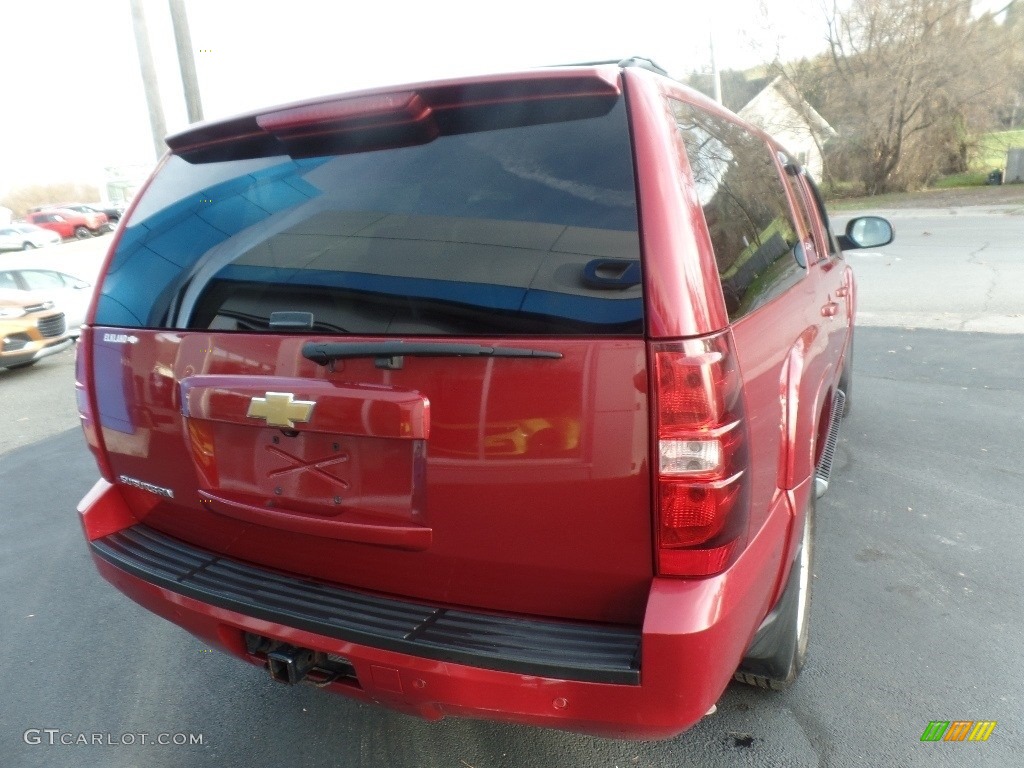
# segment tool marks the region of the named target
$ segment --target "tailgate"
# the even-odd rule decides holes
[[[302,358],[299,339],[135,332],[136,344],[103,341],[127,334],[95,334],[94,356],[100,420],[112,467],[135,514],[148,525],[183,540],[232,557],[321,580],[439,603],[513,612],[626,623],[640,620],[651,573],[648,439],[644,351],[641,341],[558,341],[539,346],[562,354],[560,359],[407,358],[401,370],[380,370],[373,359],[348,360],[333,371]],[[263,359],[278,361],[270,374]]]
[[[91,339],[99,416],[111,466],[137,516],[166,535],[254,564],[382,594],[492,611],[639,624],[652,574],[648,404],[638,215],[626,107],[617,75],[594,71],[524,75],[522,81],[425,86],[397,94],[371,95],[211,124],[179,137],[119,233],[97,300]]]

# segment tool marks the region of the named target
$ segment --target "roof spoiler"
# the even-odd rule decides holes
[[[385,90],[374,90],[304,102],[272,110],[194,126],[165,140],[173,153],[195,163],[284,155],[307,157],[347,153],[425,143],[443,135],[586,118],[604,114],[613,107],[621,92],[619,77],[615,72],[581,68],[577,71],[534,71],[510,77],[496,76]]]

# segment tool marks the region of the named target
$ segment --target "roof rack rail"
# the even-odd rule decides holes
[[[648,57],[633,56],[624,59],[618,62],[619,67],[637,67],[649,70],[665,76],[669,76],[669,72]]]
[[[665,76],[670,76],[668,72],[651,59],[644,57],[636,56],[632,56],[622,59],[613,59],[596,61],[580,62],[575,62],[566,64],[550,65],[548,66],[586,66],[615,65],[621,67],[637,67],[649,70]]]

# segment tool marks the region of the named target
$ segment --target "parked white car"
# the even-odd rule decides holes
[[[80,326],[84,323],[92,294],[92,284],[72,275],[54,270],[27,268],[16,269],[0,269],[0,289],[9,289],[43,295],[53,300],[55,307],[64,313],[69,335],[77,338],[80,334]]]
[[[58,233],[28,223],[14,223],[0,226],[0,251],[30,250],[62,242]]]

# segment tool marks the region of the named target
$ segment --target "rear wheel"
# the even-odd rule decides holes
[[[79,226],[75,228],[74,233],[75,237],[79,239],[86,239],[92,236],[92,234],[88,228],[84,226]]]
[[[33,243],[29,242],[24,242],[26,243],[23,243],[22,249],[26,251],[34,249],[36,247]]]
[[[785,589],[776,607],[762,625],[735,675],[736,680],[750,685],[775,690],[783,690],[794,683],[804,665],[808,651],[814,556],[815,501],[813,491],[808,502],[801,540]]]

